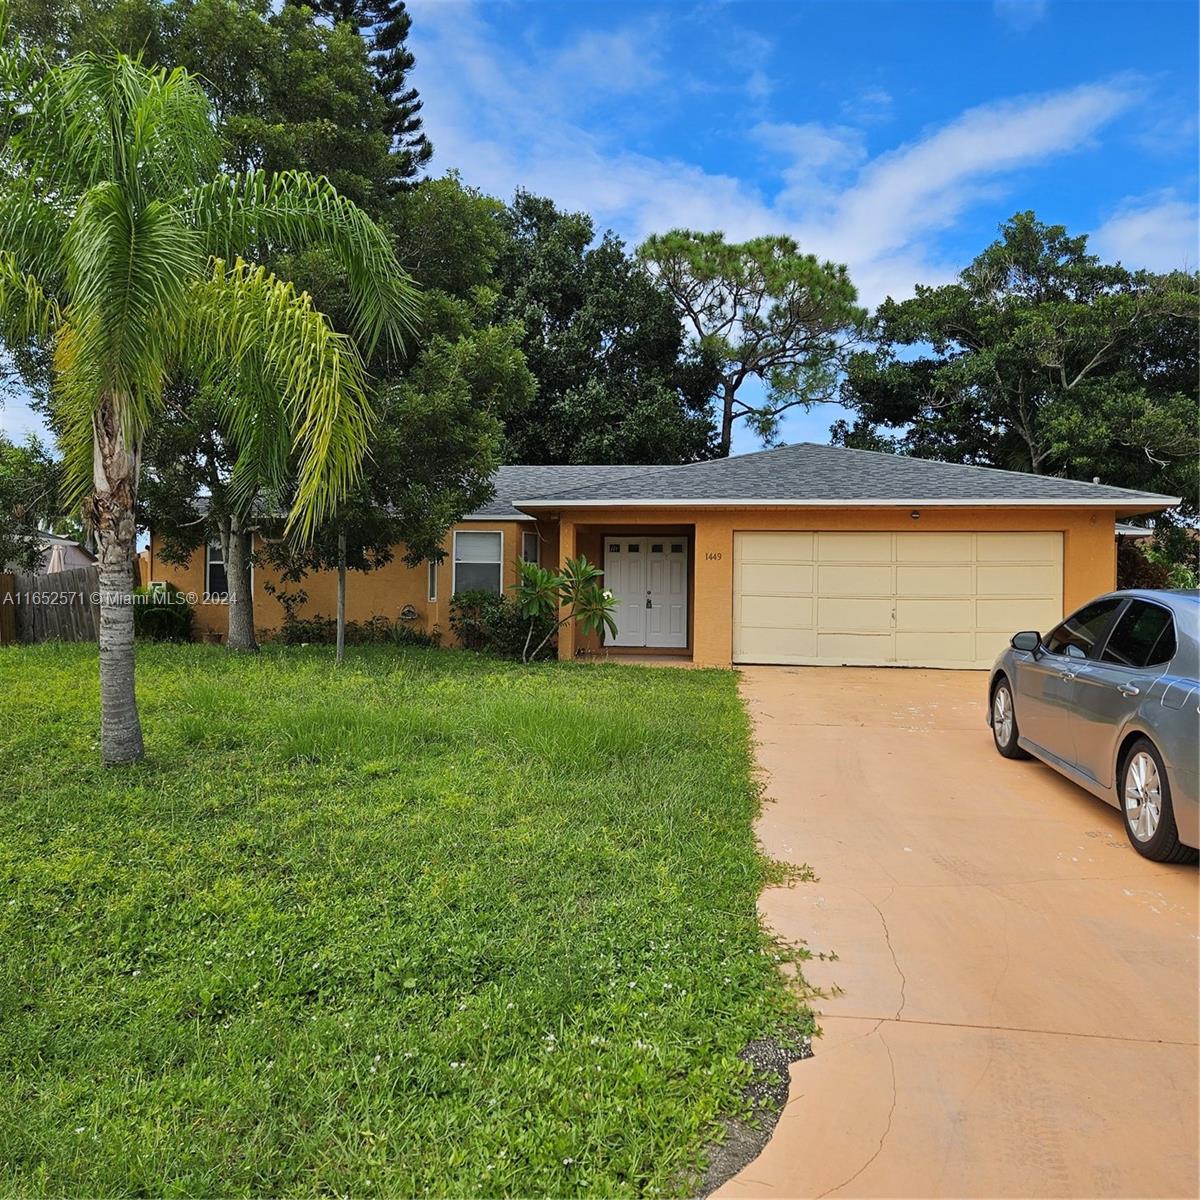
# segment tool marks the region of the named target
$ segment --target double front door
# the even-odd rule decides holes
[[[687,646],[687,607],[688,539],[677,535],[642,537],[606,535],[604,542],[604,586],[611,591],[618,602],[615,617],[618,633],[607,639],[607,644],[620,647],[649,647],[682,648]]]

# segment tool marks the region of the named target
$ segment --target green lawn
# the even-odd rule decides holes
[[[139,769],[106,771],[99,766],[96,646],[50,645],[0,650],[0,1186],[5,1195],[599,1195],[683,1192],[721,1113],[734,1111],[746,1076],[735,1055],[748,1040],[803,1022],[755,916],[755,898],[771,870],[756,851],[748,726],[731,673],[549,664],[528,668],[449,651],[354,649],[340,671],[327,649],[274,649],[243,659],[211,646],[139,647],[139,685],[149,758]]]

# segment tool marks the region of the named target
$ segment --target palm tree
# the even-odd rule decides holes
[[[175,374],[192,376],[216,399],[241,451],[232,476],[233,488],[279,485],[293,472],[291,530],[306,538],[356,477],[373,421],[358,343],[369,355],[382,337],[394,349],[416,318],[416,294],[382,231],[324,180],[297,173],[220,174],[220,147],[207,98],[195,78],[184,71],[151,70],[123,55],[83,55],[57,67],[39,61],[0,31],[0,328],[8,338],[42,339],[54,351],[51,405],[73,501],[81,501],[99,540],[101,748],[105,764],[130,763],[144,756],[134,688],[132,592],[136,497],[142,441],[163,404],[164,383]],[[351,287],[354,338],[337,333],[304,293],[239,256],[312,246],[327,245],[340,259]]]

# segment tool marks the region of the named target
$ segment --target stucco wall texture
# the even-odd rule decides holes
[[[439,628],[448,643],[454,530],[503,532],[503,581],[506,588],[514,584],[522,531],[538,529],[540,563],[551,567],[581,553],[603,566],[603,536],[607,533],[676,533],[690,537],[689,608],[689,652],[695,665],[729,667],[732,660],[734,553],[734,534],[743,531],[1057,531],[1063,534],[1063,613],[1116,586],[1114,509],[1046,508],[928,507],[915,520],[909,507],[754,508],[661,508],[566,509],[531,522],[471,521],[454,526],[445,543],[447,556],[439,568],[437,601],[427,599],[427,567],[407,568],[398,555],[390,565],[373,572],[348,574],[347,617],[358,622],[379,614],[393,621],[408,603],[418,611],[417,629]],[[150,577],[202,595],[204,588],[204,553],[199,550],[184,568],[171,566],[158,557],[158,541],[150,538]],[[278,574],[266,567],[255,567],[253,586],[256,626],[264,634],[279,627],[284,615],[278,602],[264,590],[267,580],[279,585]],[[333,615],[336,607],[336,576],[332,571],[311,574],[302,585],[309,597],[301,615]],[[226,624],[224,604],[198,604],[196,628],[199,635],[223,636]],[[559,634],[559,655],[564,659],[599,647],[597,638],[582,639],[568,623]]]

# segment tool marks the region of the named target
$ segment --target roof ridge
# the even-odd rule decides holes
[[[804,446],[816,449],[875,456],[894,461],[906,461],[922,463],[932,463],[942,466],[1003,475],[1039,478],[1049,480],[1056,480],[1089,486],[1097,486],[1141,496],[1157,494],[1144,491],[1087,479],[1083,480],[1064,475],[1050,475],[1037,472],[995,467],[972,463],[959,463],[941,459],[927,458],[917,455],[819,443],[803,442],[791,444],[795,446]]]

